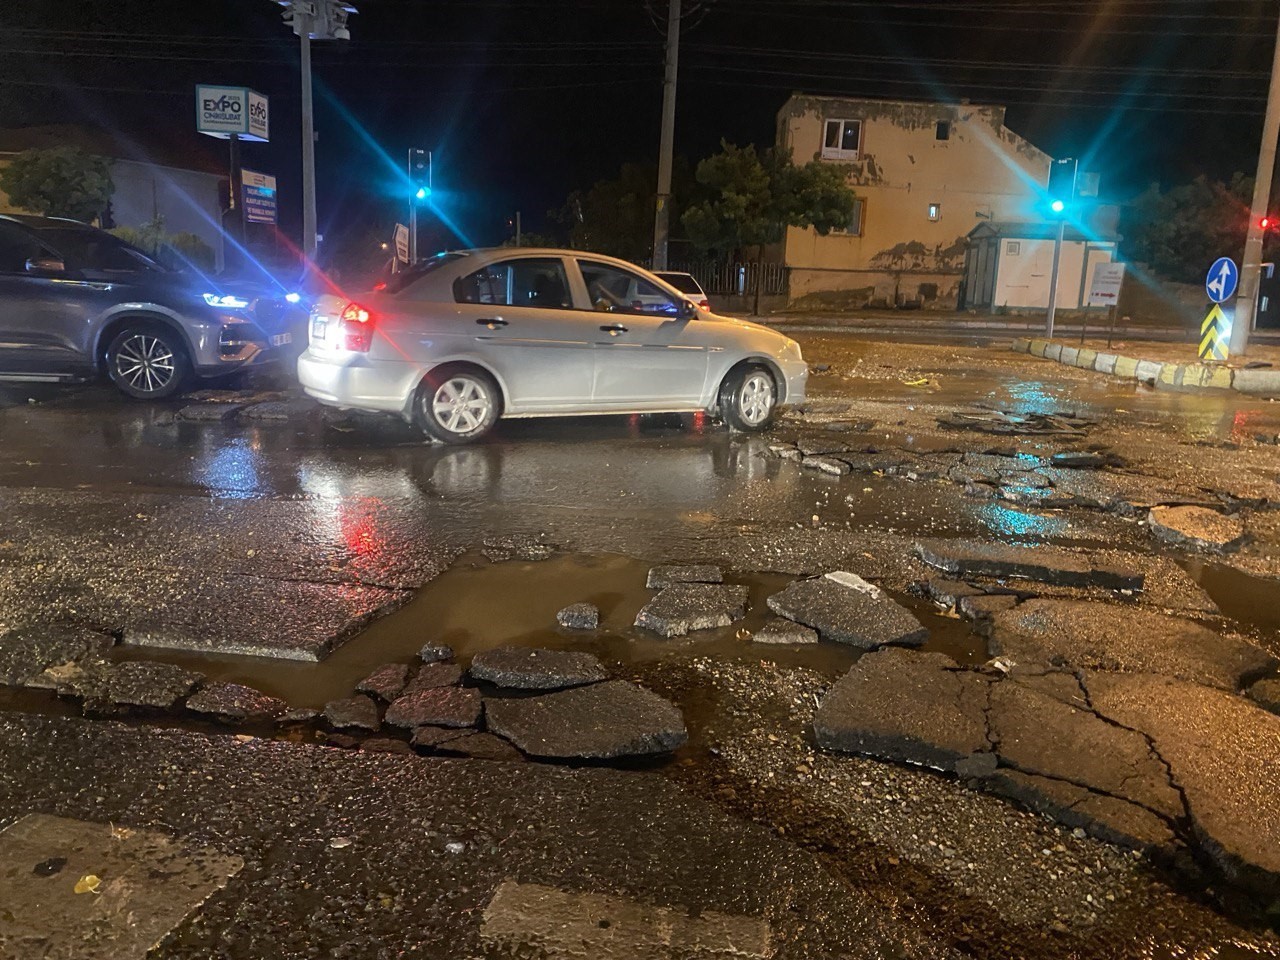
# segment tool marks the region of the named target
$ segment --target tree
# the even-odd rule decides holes
[[[1175,282],[1200,283],[1210,265],[1220,256],[1237,257],[1243,249],[1249,224],[1253,179],[1242,173],[1235,173],[1228,184],[1202,177],[1165,191],[1155,184],[1129,204],[1124,212],[1122,227],[1126,259],[1146,263],[1156,275]]]
[[[587,191],[574,191],[561,208],[548,213],[551,219],[567,228],[568,242],[571,247],[637,261],[648,258],[652,248],[656,194],[656,165],[649,163],[627,163],[622,166],[618,177],[598,181]],[[678,157],[673,169],[672,208],[679,210],[690,193],[692,179],[687,162]]]
[[[74,146],[38,150],[28,150],[16,155],[0,173],[0,187],[8,196],[14,206],[45,216],[56,216],[88,221],[100,217],[106,208],[114,189],[110,171],[110,161],[105,158],[89,154]]]
[[[756,271],[755,298],[758,313],[760,288],[759,266],[764,247],[782,241],[787,227],[811,227],[825,237],[831,230],[848,225],[854,212],[855,196],[847,181],[847,167],[814,160],[800,167],[792,164],[790,151],[771,148],[758,155],[753,145],[741,148],[723,141],[720,152],[700,161],[696,173],[701,197],[684,212],[681,221],[695,247],[703,253],[724,256],[755,246]]]
[[[706,254],[726,255],[752,247],[759,248],[782,241],[787,227],[812,227],[824,237],[834,229],[848,225],[854,212],[855,195],[847,182],[847,167],[814,160],[800,167],[792,164],[790,151],[771,148],[758,155],[753,145],[742,148],[722,141],[720,152],[700,161],[696,173],[701,196],[680,218],[695,247]]]
[[[204,271],[212,271],[216,263],[215,251],[195,233],[185,232],[169,235],[165,229],[165,220],[163,216],[158,216],[136,227],[122,226],[111,229],[110,233],[141,250],[164,265],[176,269],[195,268]]]

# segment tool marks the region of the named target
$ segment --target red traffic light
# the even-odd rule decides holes
[[[1271,219],[1269,216],[1265,216],[1260,219],[1259,224],[1260,228],[1264,231],[1269,229],[1271,225]]]

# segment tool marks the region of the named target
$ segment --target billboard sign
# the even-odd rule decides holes
[[[266,142],[269,138],[268,98],[245,87],[198,85],[196,89],[196,116],[198,132],[226,140],[234,134],[245,140]]]
[[[242,169],[242,200],[246,222],[274,224],[278,222],[276,177],[247,169]]]
[[[1117,304],[1125,273],[1125,264],[1117,262],[1098,262],[1094,267],[1087,303],[1088,306],[1113,306]]]

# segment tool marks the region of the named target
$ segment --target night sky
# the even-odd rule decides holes
[[[1009,125],[1054,156],[1081,156],[1103,175],[1103,193],[1122,200],[1157,178],[1173,183],[1203,173],[1224,178],[1237,168],[1253,174],[1278,12],[1277,0],[901,0],[689,0],[681,57],[676,150],[696,161],[720,141],[771,143],[776,112],[792,91],[910,99],[958,99],[1009,104]],[[622,162],[656,158],[661,98],[662,36],[652,16],[665,17],[666,1],[589,0],[355,0],[350,40],[314,43],[320,229],[330,241],[357,234],[386,235],[399,215],[406,148],[417,145],[434,151],[436,199],[459,236],[441,243],[483,245],[504,239],[507,218],[520,208],[528,230],[544,230],[546,209],[560,205],[569,191],[615,173]],[[278,175],[284,228],[296,231],[300,220],[297,43],[271,0],[9,3],[0,57],[0,125],[87,122],[109,126],[137,140],[223,162],[225,144],[194,134],[194,83],[246,84],[271,97],[271,144],[246,146],[244,165]]]

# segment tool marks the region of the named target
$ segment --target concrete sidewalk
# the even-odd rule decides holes
[[[1143,382],[1159,388],[1189,390],[1229,390],[1260,397],[1280,397],[1280,348],[1266,345],[1254,345],[1248,357],[1235,358],[1223,363],[1201,363],[1196,357],[1195,348],[1188,344],[1143,344],[1140,357],[1120,354],[1100,340],[1067,343],[1057,340],[1017,338],[1010,345],[1010,350],[1113,376]]]

